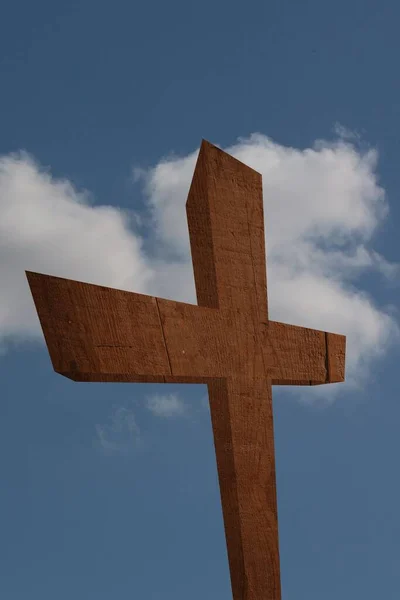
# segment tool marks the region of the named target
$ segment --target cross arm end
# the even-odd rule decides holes
[[[271,381],[273,385],[318,385],[330,383],[339,383],[345,381],[345,363],[346,337],[342,335],[270,321],[266,331],[266,343],[263,350],[271,354],[271,361],[273,365]]]

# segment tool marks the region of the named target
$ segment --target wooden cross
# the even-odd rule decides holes
[[[264,228],[261,175],[204,140],[198,158],[186,205],[198,306],[30,272],[27,276],[53,366],[55,371],[75,381],[106,382],[207,383],[233,595],[234,600],[281,600],[271,385],[312,385],[344,381],[345,336],[275,322],[268,319]]]

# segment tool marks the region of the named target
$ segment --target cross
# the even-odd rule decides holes
[[[264,225],[261,175],[203,139],[187,200],[186,208],[198,306],[31,272],[26,273],[53,366],[55,371],[75,381],[106,382],[207,383],[233,596],[233,600],[281,600],[272,401],[271,385],[312,385],[344,381],[345,357],[345,336],[272,321],[268,319]]]

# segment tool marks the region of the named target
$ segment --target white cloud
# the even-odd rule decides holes
[[[88,194],[76,191],[70,182],[52,179],[49,173],[43,170],[26,154],[4,156],[0,160],[0,262],[1,282],[0,305],[0,338],[13,337],[28,337],[39,334],[38,324],[25,278],[24,270],[31,270],[98,283],[102,282],[113,287],[133,287],[143,289],[152,274],[141,251],[141,240],[129,230],[127,217],[117,208],[105,206],[91,206]]]
[[[398,276],[398,266],[389,263],[372,248],[372,240],[389,211],[383,188],[377,184],[377,151],[344,141],[351,135],[344,133],[334,142],[317,141],[313,148],[302,150],[280,146],[262,134],[254,134],[225,150],[263,175],[264,204],[268,273],[268,287],[270,319],[346,334],[347,338],[347,387],[357,387],[367,378],[370,362],[382,355],[399,332],[392,306],[379,308],[371,295],[357,286],[359,275],[366,272],[375,272],[388,279]],[[184,204],[197,153],[185,157],[165,160],[142,176],[158,239],[185,257],[189,245]],[[304,397],[331,396],[343,390],[343,386],[331,385],[312,388],[293,388],[295,393]]]
[[[397,277],[399,267],[390,263],[373,250],[373,238],[389,211],[383,188],[377,182],[377,152],[361,145],[356,137],[339,128],[336,142],[317,141],[314,146],[303,150],[281,146],[259,133],[239,141],[225,150],[261,173],[263,177],[270,319],[347,334],[347,384],[294,389],[300,395],[331,394],[362,382],[372,361],[382,355],[399,332],[392,307],[378,307],[372,296],[359,287],[359,275],[366,272],[377,273],[388,280]],[[75,190],[71,183],[54,179],[26,154],[3,156],[0,160],[0,341],[20,339],[41,339],[41,333],[24,274],[26,269],[194,303],[196,299],[185,210],[185,203],[198,151],[184,157],[174,157],[163,160],[147,171],[136,169],[134,175],[143,183],[147,212],[142,213],[140,221],[150,224],[151,256],[145,253],[142,239],[135,229],[135,220],[115,207],[93,205],[88,194]]]
[[[123,407],[114,407],[114,411],[110,418],[111,422],[109,425],[96,424],[97,442],[103,451],[108,454],[119,453],[126,453],[131,449],[137,447],[140,443],[140,431],[132,411]]]
[[[168,395],[154,395],[147,398],[147,407],[155,416],[168,418],[170,417],[181,416],[186,413],[186,407],[182,400],[178,398],[175,394],[170,394]]]

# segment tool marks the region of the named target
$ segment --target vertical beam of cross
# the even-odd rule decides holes
[[[88,284],[35,273],[27,273],[28,279],[54,369],[65,376],[77,381],[207,383],[208,389],[233,596],[234,600],[281,600],[271,384],[310,385],[344,381],[345,336],[268,321],[264,230],[261,176],[254,171],[209,143],[203,141],[186,205],[198,306]]]
[[[186,205],[198,305],[233,312],[234,319],[254,335],[254,345],[244,344],[232,337],[225,340],[226,346],[240,357],[235,372],[231,377],[208,384],[210,406],[232,585],[234,599],[280,598],[280,577],[271,384],[261,350],[260,329],[268,323],[265,247],[261,176],[238,161],[203,142]],[[243,314],[248,317],[243,323]]]

